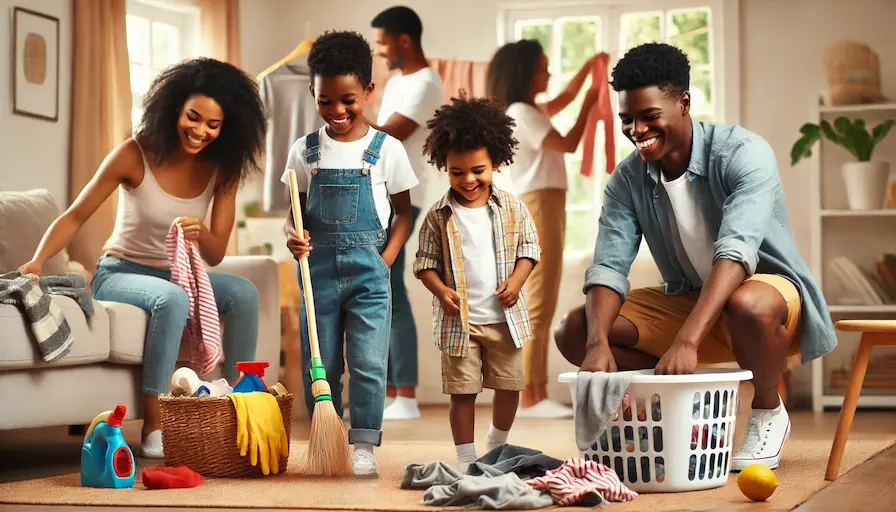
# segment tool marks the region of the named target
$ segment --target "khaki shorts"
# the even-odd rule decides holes
[[[518,391],[523,388],[522,351],[516,346],[506,323],[485,325],[472,325],[467,357],[453,357],[442,351],[441,359],[442,389],[443,394],[479,394],[483,388]]]
[[[665,295],[663,287],[632,289],[619,314],[632,322],[638,330],[638,341],[634,348],[642,352],[661,358],[670,347],[676,335],[695,306],[700,292],[690,292],[679,295]],[[744,281],[759,281],[770,285],[783,295],[788,310],[785,330],[792,341],[789,355],[799,354],[800,346],[797,334],[800,320],[801,302],[799,291],[791,281],[779,275],[765,274],[755,274]],[[704,364],[713,364],[734,361],[733,345],[725,320],[722,316],[698,347],[698,362]]]

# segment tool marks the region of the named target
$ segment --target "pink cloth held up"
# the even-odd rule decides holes
[[[603,53],[596,59],[592,69],[591,82],[591,88],[598,90],[598,98],[588,118],[583,138],[583,159],[581,164],[580,173],[584,176],[589,177],[593,174],[594,160],[594,148],[596,143],[597,125],[599,121],[604,121],[604,136],[606,167],[606,173],[610,175],[615,167],[615,146],[613,112],[610,102],[608,72],[609,54]]]
[[[223,359],[223,352],[218,311],[213,291],[197,247],[193,244],[186,241],[181,227],[173,223],[166,238],[166,248],[170,266],[171,275],[170,280],[185,290],[189,300],[189,316],[183,332],[182,341],[190,345],[190,364],[199,375],[204,375],[212,371]]]
[[[595,492],[599,493],[607,502],[623,502],[632,500],[639,495],[631,490],[620,481],[616,472],[600,463],[578,457],[567,459],[559,468],[548,471],[544,476],[526,480],[527,484],[535,489],[549,491],[555,503],[560,506],[568,506],[584,500]]]

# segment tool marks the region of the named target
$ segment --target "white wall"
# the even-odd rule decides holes
[[[72,17],[71,2],[67,0],[0,0],[0,12],[4,17],[0,30],[0,54],[3,64],[0,68],[0,169],[0,190],[23,190],[33,188],[48,188],[61,207],[68,205],[68,183],[69,139],[72,67]],[[13,114],[12,71],[12,18],[14,5],[59,18],[60,22],[59,120],[54,122]]]

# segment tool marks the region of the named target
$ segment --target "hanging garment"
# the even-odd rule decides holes
[[[609,55],[603,52],[596,61],[592,69],[591,82],[591,87],[598,90],[598,97],[587,121],[584,136],[583,158],[580,169],[582,175],[588,177],[592,175],[594,164],[594,147],[596,143],[597,125],[599,121],[604,121],[604,138],[606,166],[606,171],[609,175],[615,167],[615,145],[613,112],[610,100],[608,77],[608,71]]]
[[[170,264],[171,282],[180,286],[186,291],[189,301],[189,313],[187,323],[183,332],[182,342],[188,343],[190,348],[190,364],[200,376],[207,374],[223,361],[223,352],[218,311],[213,291],[197,247],[185,240],[182,228],[173,223],[166,238],[166,248]]]
[[[288,189],[280,182],[280,178],[286,167],[289,150],[295,141],[306,134],[315,131],[324,125],[317,114],[313,98],[309,91],[310,75],[305,64],[281,66],[263,78],[259,86],[259,93],[268,117],[265,149],[266,161],[263,191],[263,211],[268,212],[289,210],[289,200]]]

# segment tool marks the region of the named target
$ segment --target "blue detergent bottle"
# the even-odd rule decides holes
[[[269,362],[259,361],[245,361],[241,362],[237,362],[235,366],[236,370],[244,373],[233,388],[233,393],[260,392],[268,392],[263,380],[265,368],[269,366]]]
[[[85,435],[81,453],[81,469],[80,473],[82,486],[108,488],[130,488],[134,486],[136,468],[135,459],[132,451],[124,439],[121,429],[122,422],[126,414],[126,406],[120,404],[112,411],[107,411],[96,416],[90,425]]]

